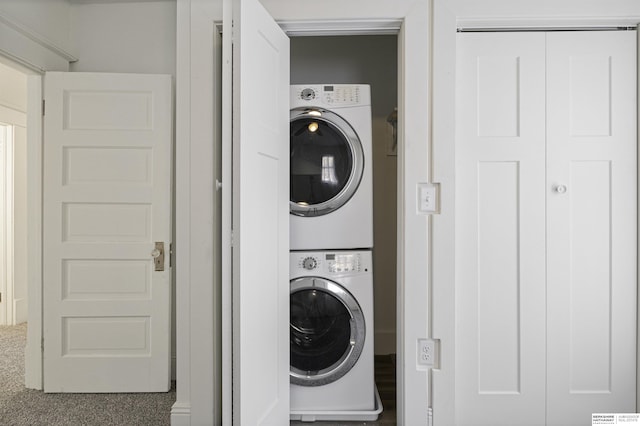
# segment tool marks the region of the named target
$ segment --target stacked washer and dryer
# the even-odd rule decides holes
[[[290,344],[291,419],[305,421],[328,420],[376,420],[382,408],[374,381],[373,308],[373,273],[372,269],[373,223],[371,105],[370,87],[365,85],[327,84],[291,85],[290,146]]]

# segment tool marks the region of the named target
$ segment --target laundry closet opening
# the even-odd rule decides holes
[[[373,282],[373,331],[375,362],[375,382],[385,410],[378,421],[394,420],[396,407],[395,366],[396,340],[396,313],[397,215],[397,145],[396,130],[398,97],[397,84],[397,35],[350,35],[346,36],[299,36],[290,38],[290,85],[315,85],[364,84],[370,86],[371,100],[372,145],[371,158],[365,158],[365,166],[372,167],[373,211],[361,214],[373,214],[373,237],[372,260]]]

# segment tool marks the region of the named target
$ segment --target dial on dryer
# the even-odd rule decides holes
[[[303,268],[308,270],[312,270],[316,268],[318,265],[318,260],[312,257],[307,257],[303,259],[302,264]]]

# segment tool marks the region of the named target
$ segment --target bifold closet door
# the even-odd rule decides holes
[[[547,421],[555,425],[590,424],[590,412],[635,412],[636,390],[636,259],[637,222],[636,85],[636,33],[631,31],[608,32],[561,32],[547,34],[547,347]]]
[[[636,32],[540,32],[536,33],[459,33],[457,50],[456,147],[456,412],[457,425],[582,425],[590,423],[591,412],[635,412],[636,326],[636,179]]]
[[[462,33],[458,35],[456,170],[456,384],[456,425],[544,425],[545,387],[545,216],[545,116],[544,33]]]

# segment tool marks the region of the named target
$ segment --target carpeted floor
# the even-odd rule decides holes
[[[170,425],[170,410],[175,400],[175,389],[168,393],[126,394],[49,394],[24,388],[24,348],[26,344],[26,324],[13,327],[0,326],[0,425],[5,426],[149,426]],[[376,383],[383,402],[384,411],[376,422],[319,422],[314,424],[324,426],[379,425],[390,426],[396,424],[396,410],[395,355],[376,356]],[[310,425],[313,423],[291,422],[292,425]]]
[[[0,326],[0,425],[11,426],[121,426],[170,425],[170,408],[175,401],[175,389],[167,393],[123,394],[46,394],[39,391],[24,388],[24,348],[26,344],[26,324],[13,327]]]

